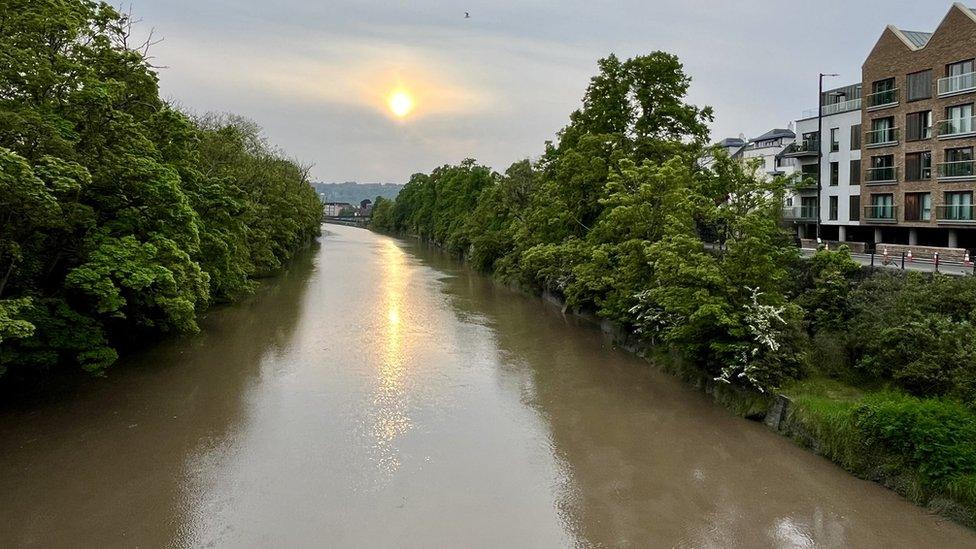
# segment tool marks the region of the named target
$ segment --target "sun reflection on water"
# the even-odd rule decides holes
[[[377,374],[369,432],[373,440],[374,458],[381,470],[391,474],[399,470],[400,462],[395,440],[413,426],[408,415],[406,388],[407,376],[403,322],[406,309],[408,274],[406,255],[392,240],[386,240],[382,251],[383,267],[381,292],[386,309],[383,329],[385,334],[382,340],[382,357]]]

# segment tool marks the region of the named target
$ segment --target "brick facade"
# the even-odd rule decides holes
[[[904,32],[889,26],[883,33],[862,67],[862,81],[864,100],[862,105],[861,190],[862,223],[882,228],[882,232],[894,233],[888,227],[916,228],[912,235],[924,229],[927,238],[954,240],[962,230],[967,233],[966,243],[976,240],[976,222],[941,220],[946,191],[976,191],[976,175],[948,180],[940,177],[940,163],[945,162],[947,148],[976,147],[976,135],[948,138],[941,130],[939,122],[947,118],[947,106],[976,103],[976,88],[949,96],[939,94],[939,79],[945,77],[948,64],[976,58],[976,13],[961,4],[955,4],[924,45],[917,45],[919,33]],[[931,175],[927,180],[906,181],[907,154],[931,151]],[[929,220],[906,220],[906,193],[931,193],[931,214]],[[931,110],[931,137],[907,142],[908,114]],[[871,146],[872,120],[893,117],[896,143],[882,146]],[[871,183],[872,156],[892,155],[896,173],[893,182]],[[892,194],[894,209],[893,220],[869,219],[868,207],[874,194]],[[926,70],[932,70],[929,98],[910,101],[908,75]],[[881,94],[871,97],[875,82],[894,78],[896,102],[880,101],[890,96]],[[874,174],[888,180],[886,170],[874,170]],[[946,168],[962,168],[966,166],[951,165]],[[878,209],[869,212],[876,215],[882,210]],[[874,136],[890,134],[878,131]]]

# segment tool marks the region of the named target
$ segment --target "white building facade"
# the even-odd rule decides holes
[[[799,202],[793,221],[797,226],[799,237],[807,239],[816,239],[816,223],[819,216],[821,239],[827,241],[864,241],[866,231],[861,224],[860,184],[861,172],[861,106],[860,83],[824,92],[821,103],[822,119],[818,120],[816,109],[795,123],[796,135],[795,143],[783,153],[797,162],[796,172],[800,174],[796,189],[796,198]],[[816,202],[818,178],[820,183],[820,203]],[[818,121],[822,129],[822,139],[818,132]]]

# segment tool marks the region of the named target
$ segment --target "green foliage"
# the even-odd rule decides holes
[[[10,0],[4,3],[0,39],[0,334],[0,366],[30,371],[72,362],[89,371],[100,371],[116,359],[115,343],[133,334],[196,331],[196,315],[212,301],[234,298],[253,289],[253,277],[276,270],[318,232],[321,206],[308,182],[306,170],[265,144],[256,125],[237,118],[209,117],[193,120],[160,100],[155,72],[142,53],[127,47],[130,20],[107,5],[83,0]]]
[[[865,397],[852,410],[854,425],[862,434],[867,444],[878,443],[907,460],[907,464],[929,480],[940,481],[956,475],[976,473],[976,415],[956,402],[934,399],[920,399],[893,392],[883,392]]]
[[[813,330],[836,332],[842,330],[852,314],[849,296],[855,282],[859,277],[862,267],[851,258],[847,246],[836,250],[819,249],[810,261],[809,271],[810,279],[808,289],[799,296],[797,303],[807,311]]]
[[[897,391],[863,392],[831,380],[811,379],[788,386],[786,391],[792,399],[791,415],[800,432],[812,438],[820,452],[856,474],[881,480],[921,505],[937,497],[948,497],[968,508],[969,516],[960,517],[969,524],[976,524],[976,515],[972,510],[976,503],[976,413],[956,401],[942,398],[918,398]]]
[[[851,293],[850,299],[853,315],[847,329],[858,336],[850,342],[854,365],[862,374],[891,381],[916,395],[953,396],[972,406],[976,406],[976,328],[973,323],[976,312],[969,300],[976,297],[976,278],[939,276],[929,278],[917,273],[904,275],[879,272],[861,282]]]

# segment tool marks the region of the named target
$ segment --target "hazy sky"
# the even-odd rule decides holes
[[[911,30],[933,30],[952,3],[927,0],[831,0],[788,2],[783,0],[545,1],[473,1],[463,2],[351,0],[131,0],[133,12],[165,39],[154,50],[164,96],[194,111],[229,111],[247,116],[263,126],[271,140],[302,161],[314,163],[313,176],[320,181],[405,182],[412,173],[472,157],[500,171],[519,158],[536,157],[577,107],[597,59],[614,51],[621,58],[661,49],[679,55],[693,81],[688,100],[715,108],[714,139],[737,135],[755,136],[773,127],[783,127],[815,104],[818,71],[841,73],[832,83],[838,86],[860,80],[860,65],[887,23]],[[399,85],[416,95],[416,111],[403,121],[392,117],[384,99]]]

